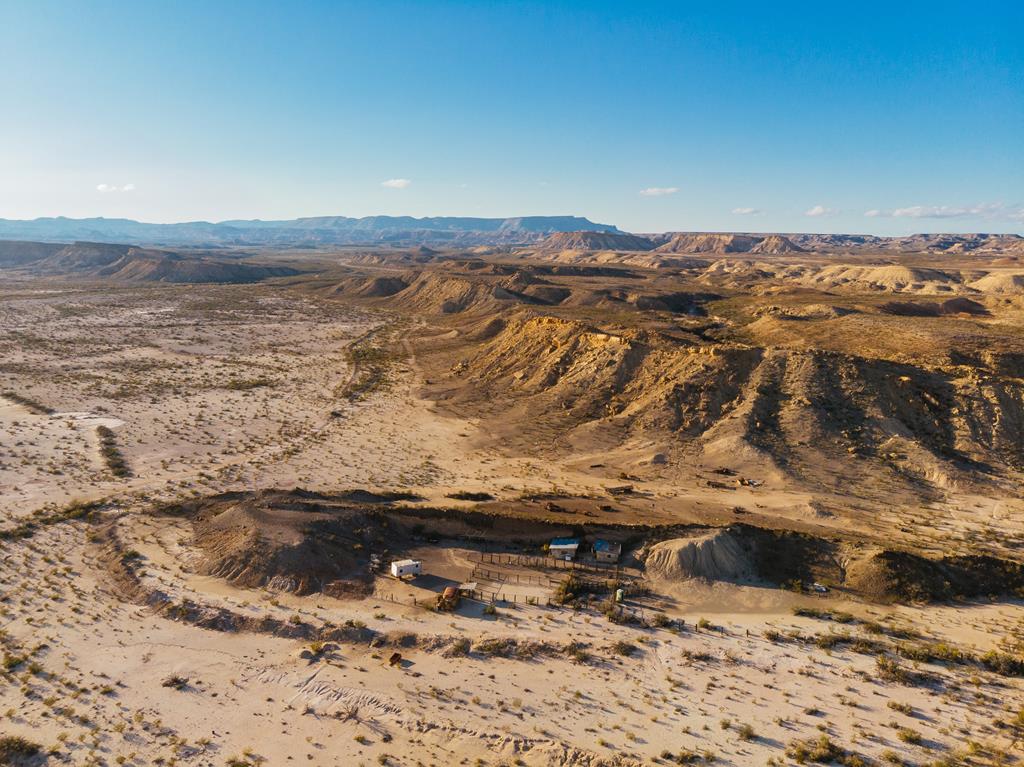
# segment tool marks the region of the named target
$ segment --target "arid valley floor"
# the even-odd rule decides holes
[[[1024,761],[1024,239],[860,241],[681,234],[656,240],[579,231],[520,247],[321,247],[189,255],[82,243],[65,247],[0,242],[0,668],[1,763],[97,765],[452,765],[821,764],[998,765]],[[548,556],[544,546],[559,536],[621,543],[621,562],[602,566],[583,554],[575,567]],[[409,557],[423,562],[422,576],[400,581],[387,574],[388,562]],[[435,606],[443,588],[476,583],[453,612]],[[17,737],[41,749],[19,755]]]

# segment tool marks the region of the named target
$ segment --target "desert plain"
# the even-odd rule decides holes
[[[1024,745],[1024,239],[978,235],[903,239],[696,234],[649,237],[565,231],[522,244],[228,249],[196,254],[95,243],[0,243],[0,529],[3,755],[10,763],[94,765],[481,765],[820,764],[991,765],[1020,763]],[[548,546],[562,537],[580,541],[575,561],[554,558]],[[393,578],[388,564],[408,558],[422,563],[415,578]],[[596,561],[597,540],[622,547],[614,562]],[[446,588],[462,587],[457,605],[438,603]]]

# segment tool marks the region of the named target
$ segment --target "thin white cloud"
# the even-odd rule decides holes
[[[838,210],[824,206],[819,204],[820,205],[816,205],[804,212],[804,215],[810,217],[820,217],[834,215],[839,212]]]
[[[891,217],[922,218],[956,218],[974,215],[983,215],[997,212],[993,206],[983,205],[963,207],[947,206],[922,206],[918,205],[892,210]]]
[[[866,212],[864,216],[873,217],[927,219],[950,219],[970,217],[977,217],[989,220],[1024,220],[1024,207],[1017,207],[1007,206],[1002,203],[981,203],[972,205],[961,206],[939,205],[916,205],[888,210],[873,209]]]
[[[96,190],[101,193],[124,192],[129,192],[134,191],[136,187],[134,183],[130,183],[120,186],[103,183],[97,185]]]
[[[763,213],[761,209],[750,207],[739,207],[732,209],[732,213],[736,215],[759,215]]]
[[[643,196],[652,197],[665,196],[675,194],[679,191],[679,187],[648,187],[640,191],[639,194]]]
[[[383,187],[394,189],[406,189],[411,185],[412,181],[404,178],[394,178],[383,181],[380,185]]]

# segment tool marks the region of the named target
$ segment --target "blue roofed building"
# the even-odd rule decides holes
[[[622,547],[620,543],[599,539],[594,542],[593,547],[595,558],[598,562],[613,563],[618,562],[621,555]]]
[[[554,538],[549,545],[549,552],[553,557],[567,561],[571,561],[576,557],[580,543],[579,539],[569,538]]]

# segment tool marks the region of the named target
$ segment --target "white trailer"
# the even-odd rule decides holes
[[[390,566],[390,570],[392,577],[401,578],[408,576],[413,576],[421,574],[422,570],[422,563],[418,560],[407,559],[403,560],[393,561]]]

